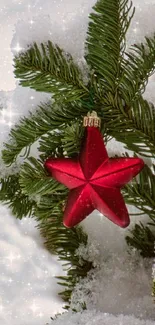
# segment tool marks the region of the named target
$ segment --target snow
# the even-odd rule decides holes
[[[70,311],[51,323],[58,325],[69,325],[73,324],[98,325],[153,325],[155,320],[155,310],[151,294],[151,260],[143,260],[135,251],[128,255],[124,238],[128,230],[118,228],[95,212],[82,223],[89,236],[89,242],[87,247],[81,247],[79,251],[80,255],[89,258],[97,268],[89,273],[87,278],[79,283],[75,289],[72,299],[72,306],[79,308],[81,303],[85,301],[89,310],[82,313],[72,314]],[[0,112],[0,151],[7,138],[11,126],[18,122],[21,116],[27,116],[29,111],[33,112],[38,104],[51,98],[48,94],[39,93],[29,89],[20,87],[14,77],[12,64],[13,54],[18,53],[20,49],[24,49],[34,41],[43,42],[49,39],[71,53],[78,64],[83,64],[84,44],[88,22],[88,14],[96,0],[80,0],[76,1],[70,0],[0,0],[0,41],[2,45],[0,53],[0,108],[4,107]],[[8,208],[1,205],[0,210],[0,322],[5,325],[44,325],[51,322],[49,318],[62,311],[63,302],[57,296],[57,292],[62,289],[57,285],[54,275],[62,275],[62,269],[55,256],[51,256],[45,249],[34,220],[25,218],[21,221],[13,218]],[[152,35],[155,30],[155,0],[142,1],[138,0],[132,0],[137,9],[128,34],[128,47],[134,42],[143,41],[145,35]],[[147,99],[155,103],[155,94],[154,90],[155,80],[155,75],[150,78],[145,95]],[[119,154],[123,153],[123,147],[118,143],[113,142],[107,146],[109,154]],[[8,172],[0,160],[0,172],[3,176]],[[131,227],[140,218],[132,217]],[[36,154],[37,150],[35,146],[32,153]],[[143,220],[147,220],[144,215]]]
[[[151,270],[152,260],[148,259],[144,260],[137,252],[133,251],[129,253],[124,238],[128,231],[128,230],[119,229],[117,226],[113,225],[105,218],[99,215],[99,213],[95,213],[85,220],[83,225],[89,236],[88,251],[89,259],[93,261],[96,267],[95,270],[90,271],[87,277],[78,284],[74,291],[72,298],[72,307],[79,308],[84,301],[89,309],[93,308],[100,311],[104,311],[115,315],[121,313],[121,314],[130,315],[134,314],[137,317],[144,319],[155,319],[155,307],[150,293],[152,284],[151,277]],[[80,254],[85,258],[85,253],[82,248]],[[94,219],[96,219],[95,229],[93,229]],[[134,221],[132,217],[131,227]]]
[[[72,314],[73,313],[65,314],[64,314],[56,320],[51,323],[53,325],[95,325],[145,325],[154,325],[154,320],[153,322],[148,320],[149,321],[140,320],[132,316],[116,315],[118,316],[111,315],[107,313],[98,312],[89,310],[82,313]]]
[[[28,116],[30,111],[31,112],[35,110],[38,105],[42,102],[46,102],[52,97],[48,94],[38,92],[37,95],[35,90],[19,86],[14,90],[6,92],[4,91],[0,91],[0,107],[2,106],[3,108],[0,113],[0,132],[1,136],[0,141],[0,149],[4,148],[3,147],[3,142],[6,142],[10,129],[13,125],[19,121],[22,116]]]
[[[60,312],[62,309],[62,302],[57,295],[60,289],[56,282],[55,275],[62,273],[56,257],[50,255],[43,245],[43,241],[35,227],[36,223],[34,220],[25,218],[21,221],[12,217],[6,207],[1,206],[0,213],[0,323],[4,325],[15,324],[25,325],[34,324],[41,325],[51,318],[56,312]]]

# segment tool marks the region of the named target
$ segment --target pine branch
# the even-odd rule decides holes
[[[20,173],[19,182],[23,194],[30,195],[28,196],[52,194],[57,195],[57,193],[66,192],[66,188],[61,184],[56,181],[48,175],[43,166],[41,162],[32,157],[29,157],[27,161],[22,165]]]
[[[82,127],[82,123],[76,122],[77,123],[72,123],[72,125],[67,127],[64,132],[64,136],[62,138],[62,145],[64,149],[64,150],[67,154],[67,156],[71,157],[75,156],[79,153],[81,145],[81,140],[84,133],[84,128]]]
[[[41,136],[40,140],[39,141],[39,146],[38,150],[40,151],[40,156],[42,161],[46,161],[44,160],[49,157],[54,157],[56,158],[64,156],[64,151],[62,145],[62,137],[64,134],[64,129],[62,126],[62,129],[57,130],[57,129],[45,135]]]
[[[155,185],[154,187],[155,181],[155,175],[153,171],[146,165],[145,166],[141,172],[138,176],[138,177],[134,178],[132,182],[127,184],[124,188],[124,197],[126,201],[127,204],[133,205],[140,210],[143,214],[147,214],[151,219],[155,226]],[[154,170],[155,172],[155,166],[154,168],[153,166]]]
[[[90,66],[94,73],[97,77],[97,87],[94,89],[101,88],[100,85],[103,87],[102,92],[102,97],[104,92],[109,91],[114,94],[117,86],[118,78],[120,73],[122,57],[125,50],[125,36],[131,20],[134,14],[134,8],[131,12],[131,14],[129,17],[129,13],[132,7],[132,1],[128,6],[128,0],[113,0],[109,1],[105,0],[98,0],[93,8],[94,12],[90,14],[90,21],[87,34],[88,34],[86,42],[88,50],[88,52],[85,57],[87,62]]]
[[[54,46],[51,41],[47,41],[49,42],[46,44],[41,43],[40,46],[34,43],[31,48],[14,59],[14,63],[15,69],[14,71],[16,78],[20,79],[20,85],[34,89],[40,91],[52,93],[54,99],[61,100],[71,101],[76,100],[82,97],[87,93],[87,89],[82,80],[82,74],[79,69],[77,65],[73,62],[73,58],[67,53],[62,50],[56,45]]]
[[[154,157],[155,151],[155,108],[153,104],[149,103],[140,96],[139,95],[139,99],[132,104],[131,108],[123,105],[121,101],[118,97],[115,99],[108,96],[104,100],[104,105],[102,109],[103,118],[104,124],[106,127],[106,133],[111,136],[116,138],[119,141],[125,143],[125,148],[133,151],[141,155],[150,157]]]
[[[155,227],[155,186],[154,188],[155,180],[155,175],[153,171],[152,171],[146,164],[144,168],[141,172],[131,183],[127,184],[123,190],[126,203],[134,206],[140,210],[143,214],[147,214],[151,220],[151,224],[150,222],[146,227],[140,223],[140,225],[136,224],[134,228],[130,232],[130,236],[126,236],[126,240],[129,246],[134,247],[139,250],[142,256],[147,257],[151,257],[155,256],[154,248],[155,236],[155,228],[151,230],[150,225]],[[155,166],[153,170],[155,171]]]
[[[132,46],[130,52],[126,53],[127,58],[122,61],[122,75],[119,82],[119,91],[122,97],[125,101],[127,105],[131,105],[134,101],[138,99],[139,97],[144,91],[148,82],[149,77],[154,73],[155,69],[155,35],[151,38],[145,37],[146,44],[142,43],[138,45],[136,44]]]
[[[59,255],[59,259],[65,262],[64,267],[67,272],[67,276],[56,277],[59,281],[58,283],[64,286],[65,290],[59,294],[65,302],[69,302],[72,291],[77,283],[81,277],[85,277],[90,269],[92,268],[92,263],[89,261],[81,260],[76,252],[80,244],[87,245],[87,236],[82,230],[80,226],[69,229],[64,227],[62,223],[62,213],[63,215],[62,207],[62,197],[58,196],[56,200],[51,199],[51,196],[47,196],[43,197],[36,211],[37,220],[39,221],[38,227],[40,230],[41,234],[45,239],[45,245],[48,250]]]
[[[128,245],[133,248],[133,247],[140,251],[140,254],[144,257],[155,257],[154,249],[155,235],[148,226],[144,226],[141,222],[140,225],[136,224],[134,228],[130,231],[130,233],[132,237],[128,236],[126,236],[126,240]]]
[[[0,181],[1,188],[0,189],[0,199],[3,203],[8,205],[12,212],[12,214],[16,216],[16,218],[22,219],[22,217],[26,217],[26,216],[30,217],[33,213],[33,211],[36,205],[36,203],[34,200],[30,200],[28,196],[29,195],[24,195],[21,190],[19,183],[19,174],[14,174],[16,175],[12,175],[5,178],[1,178]]]
[[[81,139],[84,132],[84,130],[81,126],[81,123],[76,122],[58,131],[56,129],[54,132],[47,134],[49,135],[42,136],[39,142],[40,146],[39,145],[39,150],[41,153],[40,157],[44,160],[48,157],[50,156],[55,157],[63,157],[61,156],[73,157],[78,154],[80,149],[81,143]]]
[[[8,143],[5,143],[5,148],[2,152],[2,157],[4,161],[7,165],[12,164],[16,159],[23,149],[26,149],[24,155],[25,157],[28,156],[31,145],[36,141],[43,135],[49,132],[58,128],[63,128],[74,120],[75,122],[76,117],[81,119],[83,114],[86,114],[86,107],[85,109],[81,107],[80,102],[78,106],[78,104],[75,102],[68,104],[63,104],[59,105],[50,103],[42,104],[34,114],[30,113],[30,116],[26,118],[25,117],[21,119],[18,125],[11,129],[11,131],[9,135],[9,139]]]

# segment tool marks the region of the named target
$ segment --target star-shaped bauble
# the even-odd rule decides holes
[[[79,155],[76,159],[66,158],[50,158],[46,160],[45,167],[51,175],[54,178],[69,188],[70,190],[67,203],[65,208],[63,222],[66,227],[72,227],[76,225],[88,216],[95,208],[102,214],[110,219],[114,223],[122,227],[127,227],[130,221],[128,212],[123,198],[120,189],[122,187],[141,171],[144,165],[143,160],[138,158],[109,158],[106,150],[102,136],[98,128],[94,127],[86,127],[85,134],[83,141],[81,150]]]

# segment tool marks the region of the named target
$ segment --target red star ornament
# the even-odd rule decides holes
[[[45,167],[51,175],[51,176],[70,189],[70,191],[64,213],[63,224],[69,228],[75,226],[89,215],[95,209],[108,218],[114,223],[122,227],[127,227],[130,222],[129,215],[122,195],[119,189],[122,187],[138,174],[144,166],[143,160],[138,158],[109,158],[106,150],[102,136],[98,128],[94,127],[86,127],[85,134],[83,141],[81,150],[79,155],[76,159],[66,158],[51,158],[47,159],[44,165]]]

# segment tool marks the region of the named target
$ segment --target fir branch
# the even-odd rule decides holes
[[[85,277],[90,269],[92,268],[92,263],[89,261],[81,260],[76,252],[80,244],[87,245],[87,235],[83,232],[81,227],[76,227],[69,229],[64,227],[62,223],[62,202],[61,198],[57,198],[56,205],[53,201],[51,209],[51,200],[50,196],[45,196],[47,197],[42,197],[40,204],[36,211],[37,218],[39,221],[38,227],[41,231],[41,235],[45,238],[45,245],[48,250],[59,255],[59,259],[65,262],[64,265],[67,275],[62,277],[56,277],[59,281],[58,283],[66,289],[59,294],[65,302],[69,302],[71,294],[77,282],[79,281],[80,277]],[[46,218],[44,218],[44,214],[42,214],[45,208],[45,212]]]
[[[134,228],[130,231],[130,235],[132,236],[126,236],[126,240],[128,245],[133,248],[133,247],[140,251],[140,254],[144,257],[155,257],[154,249],[155,235],[148,226],[144,226],[141,222],[139,226],[139,224],[136,224]]]
[[[34,114],[30,113],[29,117],[25,118],[25,117],[20,120],[19,124],[12,128],[9,135],[9,139],[8,143],[5,143],[5,148],[2,152],[2,157],[6,165],[8,165],[13,163],[22,150],[26,148],[25,157],[29,151],[30,146],[36,141],[43,135],[49,132],[58,128],[62,128],[69,123],[74,120],[74,122],[76,117],[81,119],[82,114],[86,114],[86,108],[82,108],[79,102],[79,105],[75,102],[68,104],[62,104],[58,106],[57,104],[53,104],[49,102],[40,106]]]
[[[128,0],[113,0],[109,1],[105,0],[98,0],[94,7],[93,6],[94,11],[90,15],[90,21],[87,34],[88,34],[86,42],[88,49],[88,53],[85,57],[87,62],[91,67],[97,77],[94,81],[99,86],[95,87],[96,91],[101,84],[103,88],[101,93],[108,91],[115,93],[116,87],[117,89],[118,78],[120,74],[122,57],[125,50],[125,36],[131,20],[134,14],[134,8],[131,12],[131,14],[129,17],[129,13],[132,7],[132,1],[128,6]]]
[[[141,222],[140,225],[136,224],[134,228],[130,232],[130,236],[126,236],[126,240],[129,246],[134,247],[139,250],[142,256],[146,257],[150,257],[155,256],[154,248],[155,236],[155,228],[151,230],[150,225],[155,227],[155,186],[154,188],[155,180],[155,175],[153,171],[146,165],[141,172],[137,177],[133,179],[133,181],[125,186],[123,190],[126,203],[134,206],[140,210],[143,214],[147,214],[152,221],[145,227]],[[155,167],[153,166],[154,171],[155,171]]]
[[[35,42],[30,49],[16,57],[15,56],[14,63],[15,69],[14,71],[16,78],[20,79],[20,85],[34,89],[38,91],[47,92],[52,93],[54,99],[60,100],[64,100],[71,101],[76,100],[82,97],[87,93],[87,89],[82,80],[82,74],[79,69],[77,65],[73,62],[73,58],[67,53],[62,50],[56,45],[54,46],[51,41],[46,44],[41,43],[40,47]]]
[[[42,161],[46,161],[44,160],[49,157],[54,157],[56,158],[61,157],[64,155],[64,151],[62,145],[62,137],[64,133],[64,128],[62,127],[61,129],[52,131],[45,135],[41,136],[40,140],[39,141],[39,147],[38,149],[40,153],[40,157]]]
[[[155,175],[153,171],[146,165],[145,166],[141,172],[138,176],[138,177],[134,178],[132,182],[127,184],[124,188],[123,193],[124,191],[124,197],[126,201],[127,204],[133,205],[137,208],[142,212],[150,217],[154,224],[155,226],[155,185],[154,187],[155,181]],[[155,171],[155,166],[154,169]]]
[[[103,118],[104,124],[106,128],[106,133],[111,136],[116,138],[119,141],[125,143],[125,148],[133,151],[141,155],[150,157],[154,157],[155,151],[155,108],[153,104],[149,103],[141,96],[139,96],[139,99],[132,104],[131,108],[123,105],[119,98],[111,98],[111,96],[107,96],[104,100],[104,105],[102,109]],[[115,124],[115,128],[113,127]]]
[[[50,156],[55,157],[62,157],[66,156],[68,157],[72,157],[76,156],[79,152],[81,144],[81,139],[84,132],[84,130],[81,126],[81,122],[77,122],[71,124],[66,127],[61,129],[61,131],[59,130],[54,130],[54,132],[50,133],[47,134],[49,135],[42,136],[40,140],[39,141],[39,150],[41,153],[40,157],[44,160],[48,157]]]
[[[34,200],[30,200],[29,197],[22,192],[19,183],[19,174],[14,174],[16,175],[11,175],[5,178],[1,178],[0,181],[1,188],[0,189],[0,199],[3,203],[8,205],[12,212],[12,214],[16,216],[16,218],[22,219],[22,217],[26,217],[26,216],[30,217],[33,213],[33,211],[36,205],[36,203]]]
[[[122,64],[122,75],[119,81],[119,91],[122,97],[125,101],[127,105],[131,105],[134,101],[138,99],[141,94],[145,91],[148,80],[150,76],[154,73],[155,69],[155,35],[151,38],[145,37],[145,44],[141,43],[142,44],[135,44],[132,46],[130,51],[126,54],[126,58],[123,59]]]
[[[81,145],[81,140],[84,133],[84,128],[82,127],[82,123],[80,123],[76,122],[66,128],[64,132],[64,136],[62,138],[62,145],[64,150],[67,154],[67,156],[71,157],[75,156],[79,153]]]
[[[48,175],[43,166],[41,162],[32,157],[29,157],[27,161],[22,165],[20,173],[19,182],[23,194],[25,194],[29,196],[38,195],[42,195],[51,194],[57,195],[57,193],[64,192],[66,188],[61,184],[56,181]]]

